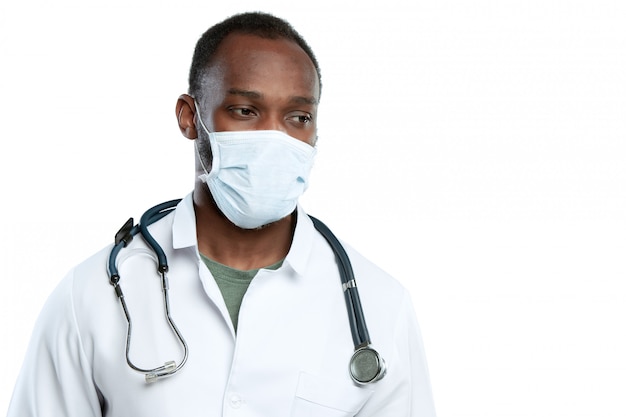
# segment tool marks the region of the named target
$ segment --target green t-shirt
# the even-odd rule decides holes
[[[203,261],[215,279],[224,299],[235,330],[237,332],[238,316],[243,298],[252,280],[260,269],[244,270],[235,269],[217,262],[209,258],[202,254],[200,254]],[[263,269],[276,270],[282,265],[283,260],[271,265]]]

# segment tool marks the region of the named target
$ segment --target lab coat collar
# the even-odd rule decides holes
[[[173,227],[173,249],[180,249],[195,246],[197,246],[196,227],[195,214],[193,206],[193,194],[189,193],[178,204],[174,213]]]
[[[284,263],[288,265],[300,276],[304,276],[309,261],[313,243],[313,238],[315,231],[312,221],[299,204],[297,207],[297,222],[291,247]],[[196,223],[193,203],[192,192],[182,199],[175,210],[173,224],[173,249],[179,249],[190,247],[197,247]]]
[[[316,231],[311,220],[302,207],[298,203],[297,210],[297,221],[291,248],[285,260],[294,270],[298,274],[302,276],[305,274],[312,251],[313,242]]]

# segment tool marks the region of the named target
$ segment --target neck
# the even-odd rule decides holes
[[[241,229],[228,220],[217,207],[205,185],[201,183],[194,189],[194,208],[196,216],[196,224],[198,248],[201,253],[213,260],[235,269],[246,270],[262,268],[275,263],[285,258],[290,248],[296,223],[296,217],[294,213],[278,221],[257,229]]]

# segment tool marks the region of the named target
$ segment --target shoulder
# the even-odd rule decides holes
[[[393,276],[363,255],[348,243],[342,241],[342,244],[349,256],[355,276],[356,280],[361,292],[370,291],[379,296],[379,297],[390,298],[392,302],[397,303],[408,296],[408,292],[401,282]]]

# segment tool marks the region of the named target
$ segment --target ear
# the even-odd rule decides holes
[[[194,99],[187,94],[182,94],[178,99],[176,105],[176,115],[180,131],[187,138],[192,140],[197,138],[197,130],[194,121],[196,111]]]

